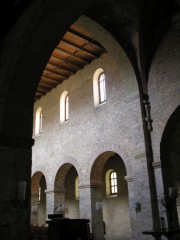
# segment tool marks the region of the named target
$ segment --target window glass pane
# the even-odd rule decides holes
[[[117,179],[115,178],[117,178],[116,172],[113,172],[113,178]]]
[[[117,176],[116,172],[112,171],[114,172],[111,172],[110,177],[110,186],[111,194],[116,194],[117,192]]]
[[[42,112],[41,110],[39,117],[39,134],[43,133],[42,132]]]
[[[40,204],[41,198],[41,187],[39,185],[38,194],[38,201]]]
[[[114,185],[117,185],[117,179],[114,179]]]
[[[115,184],[115,182],[113,178],[111,181],[111,185],[114,186]]]
[[[106,100],[106,96],[105,81],[105,75],[106,74],[102,73],[99,78],[99,91],[100,103],[104,102]]]
[[[79,198],[79,190],[78,186],[79,182],[79,177],[77,176],[75,180],[75,197],[77,201]]]
[[[69,118],[69,97],[67,94],[65,101],[65,120],[68,120]]]

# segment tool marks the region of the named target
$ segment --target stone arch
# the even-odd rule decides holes
[[[160,145],[161,151],[161,157],[162,163],[164,163],[170,161],[170,154],[171,148],[173,141],[174,136],[179,129],[180,119],[180,106],[178,106],[171,115],[168,120],[163,132]]]
[[[115,153],[111,151],[108,151],[104,152],[97,157],[94,162],[91,170],[91,174],[90,178],[91,180],[91,184],[97,184],[97,183],[101,184],[101,177],[104,165],[108,158],[110,158],[114,153],[115,155]]]
[[[78,175],[78,173],[76,169],[73,164],[69,163],[64,163],[59,169],[57,172],[55,179],[54,185],[55,201],[55,206],[59,206],[59,203],[63,206],[64,210],[64,216],[67,217],[74,218],[78,218],[79,216],[79,201],[77,201],[75,193],[76,193],[75,187],[76,179]]]
[[[40,171],[35,171],[37,172],[34,172],[32,176],[31,187],[31,192],[33,193],[37,193],[38,191],[38,189],[39,183],[41,179],[44,174]]]
[[[128,188],[125,178],[127,174],[125,165],[123,159],[115,152],[111,151],[107,151],[100,154],[95,160],[91,170],[91,188],[92,210],[92,228],[94,233],[102,232],[102,228],[100,228],[100,223],[104,222],[104,233],[108,237],[113,237],[119,239],[124,238],[131,239],[130,209],[129,209]],[[106,175],[108,171],[112,171],[112,170],[116,172],[117,176],[117,187],[118,191],[115,195],[107,194],[106,188],[109,183]],[[122,228],[126,225],[126,230]],[[103,212],[99,213],[100,209]],[[93,211],[95,207],[96,211]],[[97,209],[98,211],[98,217],[97,214]],[[109,213],[109,208],[111,210]],[[113,214],[113,219],[111,218]]]
[[[95,160],[92,166],[91,171],[90,177],[91,185],[98,184],[96,185],[100,184],[101,185],[102,180],[101,178],[103,170],[104,167],[107,161],[112,158],[118,157],[119,159],[122,163],[122,165],[125,170],[125,177],[127,173],[126,171],[126,167],[123,160],[120,156],[120,155],[115,152],[111,151],[107,151],[102,153],[95,159]]]
[[[171,188],[176,189],[176,188],[180,190],[180,164],[179,160],[180,156],[179,148],[180,144],[180,106],[178,106],[172,114],[168,120],[163,133],[160,145],[160,153],[162,165],[162,174],[164,186],[164,193],[166,197],[167,201],[167,216],[168,224],[170,228],[174,227],[174,228],[178,227],[178,214],[180,220],[180,210],[176,208],[176,204],[171,204],[168,200],[170,195],[169,194],[169,189]]]
[[[56,170],[58,171],[54,172],[49,180],[50,181],[50,185],[55,188],[56,177],[59,171],[61,172],[63,168],[63,166],[66,166],[66,164],[68,169],[68,165],[70,169],[73,165],[76,170],[79,176],[80,172],[80,165],[77,159],[73,157],[69,156],[65,156],[53,165],[52,169]],[[60,162],[61,164],[58,163]]]
[[[127,171],[127,175],[131,175],[132,171],[131,170],[130,157],[126,150],[118,145],[114,144],[107,144],[109,145],[104,145],[93,151],[89,157],[88,155],[89,160],[90,158],[92,162],[91,168],[88,170],[90,171],[89,174],[91,180],[92,176],[91,174],[94,174],[92,170],[94,168],[95,168],[96,163],[94,161],[99,157],[97,156],[102,156],[104,160],[103,159],[103,164],[105,163],[106,159],[112,155],[112,154],[116,153],[122,158],[125,165],[126,171]]]
[[[161,155],[163,152],[161,148],[162,140],[164,137],[166,133],[168,128],[166,127],[171,125],[171,127],[170,127],[172,131],[171,134],[173,134],[175,125],[174,124],[174,128],[169,122],[172,122],[169,120],[174,118],[175,117],[171,117],[176,115],[175,112],[178,112],[179,106],[178,107],[176,101],[173,101],[172,103],[171,99],[166,99],[164,100],[166,108],[166,109],[162,110],[164,109],[159,108],[158,112],[161,114],[160,118],[157,119],[159,119],[157,123],[156,121],[155,124],[154,130],[152,134],[153,142],[153,149],[159,152],[160,152],[160,157],[162,160],[162,156]],[[167,148],[162,147],[165,151],[165,152],[169,149],[168,145]],[[171,138],[167,141],[171,141],[173,139]],[[173,121],[175,121],[174,119]],[[169,130],[168,131],[171,131]]]
[[[2,65],[3,73],[1,79],[4,83],[3,108],[1,114],[3,117],[1,123],[1,134],[7,135],[7,132],[11,132],[11,135],[17,138],[32,138],[32,121],[34,98],[37,87],[42,73],[52,52],[68,28],[92,3],[85,1],[73,1],[68,0],[60,3],[58,0],[48,1],[45,4],[41,1],[33,2],[26,10],[9,33],[6,39],[6,44],[3,49],[2,58],[7,58],[9,55],[9,64]],[[9,118],[13,119],[16,115],[16,121],[7,121]],[[27,143],[31,146],[32,142]],[[12,71],[8,71],[10,67]]]
[[[46,181],[45,177],[43,173],[39,171],[37,171],[32,175],[31,194],[31,224],[34,225],[42,225],[46,224],[46,192],[45,194],[46,186]]]
[[[157,161],[160,157],[160,144],[162,135],[168,121],[168,120],[173,113],[175,109],[179,106],[180,99],[179,90],[179,70],[180,68],[179,53],[176,49],[180,49],[180,41],[179,43],[180,35],[177,26],[173,25],[169,29],[166,35],[163,39],[156,52],[153,58],[149,74],[148,86],[149,98],[151,105],[151,116],[152,120],[153,130],[151,134],[152,138],[152,142],[154,153],[154,160]]]
[[[65,186],[64,187],[65,181],[65,177],[66,179],[67,174],[71,167],[72,167],[74,166],[70,163],[66,163],[62,165],[58,170],[56,174],[54,185],[54,189],[55,191],[64,190]]]
[[[33,178],[34,180],[34,175],[35,177],[37,173],[39,177],[41,174],[44,175],[46,182],[47,189],[49,185],[50,184],[47,171],[46,170],[44,166],[40,166],[37,168],[36,166],[36,169],[32,168],[31,174],[31,178],[34,182]],[[32,185],[32,180],[31,183]]]

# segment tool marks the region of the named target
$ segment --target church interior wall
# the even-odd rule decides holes
[[[90,228],[94,240],[114,240],[122,238],[140,240],[151,240],[151,236],[144,235],[142,231],[163,229],[161,216],[165,218],[165,225],[171,229],[179,229],[180,216],[179,200],[180,182],[179,159],[180,133],[180,96],[179,92],[180,60],[180,30],[179,19],[180,1],[151,1],[142,4],[142,2],[108,0],[88,1],[81,0],[73,1],[45,0],[47,1],[14,1],[10,4],[1,6],[8,18],[3,22],[0,40],[0,57],[1,63],[0,86],[0,164],[1,187],[0,196],[0,234],[3,239],[24,240],[30,238],[30,223],[37,225],[46,224],[47,216],[55,211],[58,204],[63,202],[64,217],[75,218],[85,218],[90,220]],[[105,53],[38,100],[34,102],[35,95],[39,92],[38,84],[50,55],[71,25],[76,20],[81,29],[85,29],[96,40],[106,49]],[[105,103],[95,106],[93,96],[93,76],[97,68],[102,68],[105,74],[107,99]],[[69,120],[63,124],[60,120],[60,97],[65,90],[69,93],[70,104]],[[118,194],[107,195],[107,173],[112,170],[117,174]],[[43,110],[42,132],[38,137],[35,133],[35,115],[39,107]],[[78,189],[79,196],[76,200],[74,191]],[[75,184],[75,177],[79,178],[78,188]],[[148,129],[148,124],[152,125],[152,129]],[[179,233],[173,237],[179,239]],[[145,105],[147,98],[149,102]]]
[[[103,173],[102,175],[104,186],[106,185],[105,175],[109,169],[113,169],[118,175],[118,192],[117,196],[113,197],[107,196],[105,189],[105,187],[103,187],[103,218],[105,225],[105,227],[106,235],[110,237],[115,236],[119,236],[119,238],[130,238],[131,236],[130,231],[131,233],[130,218],[130,213],[128,197],[128,190],[127,183],[125,179],[126,174],[126,170],[123,162],[121,158],[116,156],[107,160],[103,169]],[[112,217],[114,218],[111,217],[111,221],[109,221],[110,216],[114,216]]]
[[[35,104],[34,113],[39,106],[41,106],[43,111],[43,131],[42,136],[34,138],[36,143],[33,147],[33,159],[38,159],[36,166],[45,164],[48,169],[57,161],[64,156],[72,156],[77,159],[84,159],[87,154],[93,151],[93,149],[97,149],[97,145],[99,145],[113,143],[118,145],[120,141],[118,132],[120,132],[120,138],[122,138],[121,145],[126,147],[127,151],[131,149],[129,130],[129,124],[126,120],[126,105],[123,100],[122,102],[125,91],[124,85],[125,79],[120,82],[119,70],[115,68],[114,72],[112,69],[114,69],[113,60],[106,54],[96,61],[92,63],[74,76],[73,77],[72,81],[69,79]],[[95,109],[94,110],[93,101],[92,76],[97,67],[101,66],[104,70],[106,75],[107,89],[107,103]],[[61,125],[59,121],[59,102],[61,93],[67,88],[70,96],[70,118],[69,122]],[[119,93],[119,89],[121,89],[121,93]],[[49,161],[53,158],[53,162]],[[41,148],[38,147],[40,143]],[[80,146],[81,151],[78,150]]]
[[[43,131],[41,136],[37,137],[34,134],[35,142],[33,149],[33,158],[32,173],[43,168],[47,177],[47,189],[51,189],[53,185],[53,179],[59,167],[71,159],[70,164],[76,165],[76,169],[80,178],[80,185],[90,184],[90,171],[97,156],[104,151],[112,150],[112,146],[116,146],[121,156],[121,149],[125,149],[125,156],[123,160],[125,164],[128,175],[132,176],[133,180],[133,194],[129,192],[121,200],[121,209],[117,203],[119,198],[109,199],[103,198],[103,219],[110,219],[111,216],[110,207],[113,201],[113,209],[122,216],[127,216],[126,220],[122,223],[118,216],[113,222],[109,221],[105,222],[108,231],[107,236],[117,232],[121,227],[121,234],[129,233],[128,229],[142,225],[140,232],[145,228],[148,221],[149,227],[152,223],[150,200],[150,192],[147,166],[142,117],[141,112],[140,101],[137,84],[133,70],[125,57],[118,48],[118,44],[114,42],[110,47],[105,39],[104,44],[109,51],[65,81],[35,103],[34,108],[34,119],[37,108],[41,107],[43,114]],[[172,79],[172,62],[178,62],[179,57],[178,52],[174,50],[168,50],[166,45],[171,39],[172,43],[172,48],[176,49],[176,43],[177,34],[176,30],[173,30],[167,37],[167,43],[164,41],[160,47],[151,67],[149,85],[149,93],[153,123],[152,139],[154,154],[160,153],[160,139],[158,139],[162,134],[166,121],[178,103],[178,78],[177,71]],[[94,107],[93,98],[93,74],[99,66],[104,70],[106,78],[106,89],[107,99],[106,103],[98,107]],[[68,122],[63,124],[60,123],[60,97],[63,91],[68,91],[70,98],[70,118]],[[74,197],[71,198],[73,190],[68,190],[66,196],[66,213],[68,217],[83,217],[77,213],[80,206],[80,211],[85,208],[79,205],[74,201]],[[133,218],[132,204],[134,200],[141,203],[141,216]],[[157,188],[162,189],[161,180],[161,169],[156,174]],[[171,80],[169,84],[168,73],[165,78],[163,77],[165,72],[169,68]],[[171,54],[171,57],[164,64],[164,56]],[[101,28],[100,35],[96,38],[101,38],[104,33]],[[155,160],[160,159],[160,155],[155,155]],[[129,213],[131,216],[131,224],[129,221]],[[116,58],[115,48],[118,53]],[[171,95],[173,90],[176,95]],[[178,69],[178,63],[174,67]],[[132,200],[129,194],[133,195]],[[143,220],[147,217],[147,222]],[[172,37],[174,32],[175,38]]]
[[[168,120],[172,114],[179,105],[180,99],[179,89],[180,57],[180,52],[179,39],[180,35],[178,30],[175,26],[171,28],[169,32],[167,33],[159,47],[157,52],[153,60],[152,65],[150,70],[148,86],[150,100],[152,109],[151,110],[151,114],[153,122],[153,126],[154,130],[152,133],[152,139],[153,149],[157,151],[160,147],[160,143],[162,136],[164,130]]]
[[[127,166],[130,166],[130,161],[133,161],[133,155],[131,155],[134,144],[132,141],[132,128],[129,132],[130,121],[133,121],[132,126],[134,125],[134,115],[140,119],[140,106],[132,102],[138,103],[139,97],[132,101],[128,99],[125,102],[127,80],[125,76],[126,67],[121,69],[108,53],[107,53],[87,66],[53,90],[40,100],[35,103],[34,108],[34,119],[37,108],[41,107],[43,115],[43,131],[41,136],[35,138],[35,144],[33,147],[32,162],[33,160],[32,172],[45,168],[45,174],[47,177],[47,187],[54,185],[48,181],[51,177],[49,175],[55,175],[57,168],[63,164],[64,159],[71,157],[76,159],[78,163],[78,172],[82,180],[79,184],[84,184],[90,182],[90,172],[91,166],[96,159],[91,157],[93,152],[98,152],[102,147],[107,151],[112,145],[121,146],[122,149],[126,149],[126,154],[127,158],[125,159]],[[104,105],[94,108],[93,97],[93,74],[99,66],[104,69],[106,80],[107,101]],[[59,120],[60,102],[60,96],[64,90],[68,91],[70,98],[70,118],[67,123],[61,124]],[[67,196],[67,216],[73,217],[77,216],[77,203],[73,203],[68,191]],[[128,213],[128,195],[126,195],[122,201],[121,210],[122,214]],[[115,221],[108,227],[109,233],[118,231],[119,221]],[[138,111],[133,110],[135,115],[132,114],[128,121],[127,116],[128,106],[132,107],[132,104]],[[126,235],[127,225],[126,223],[120,227],[124,230],[124,235]],[[118,200],[114,200],[114,206],[117,205]],[[110,218],[110,212],[104,214]],[[130,71],[127,71],[127,78],[129,78]],[[119,218],[117,214],[116,220]],[[132,74],[132,79],[135,77]],[[74,162],[69,163],[74,164]]]
[[[152,141],[154,160],[155,163],[162,162],[162,166],[159,166],[160,170],[159,174],[156,178],[157,198],[160,199],[163,194],[163,185],[167,188],[174,186],[178,188],[179,162],[177,159],[179,159],[179,151],[176,149],[179,144],[179,137],[176,136],[179,135],[178,112],[179,105],[180,99],[179,89],[180,85],[179,79],[180,69],[180,52],[178,24],[174,24],[174,25],[169,31],[164,38],[158,49],[158,50],[153,60],[151,69],[150,71],[148,87],[149,91],[149,98],[151,106],[151,115],[153,122],[153,130],[151,135]],[[169,122],[173,115],[178,115],[174,117],[177,119],[170,128]],[[164,132],[166,128],[168,128],[169,136],[164,137]],[[164,218],[163,210],[162,206],[160,206],[160,213]],[[179,207],[177,207],[178,213],[179,218]],[[163,180],[161,179],[161,175],[163,175]],[[177,141],[173,140],[172,133],[175,140]],[[163,147],[164,143],[166,147]],[[162,185],[162,180],[164,183]]]

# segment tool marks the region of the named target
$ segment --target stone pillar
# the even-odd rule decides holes
[[[37,225],[38,223],[38,193],[31,193],[31,217],[30,221],[32,225]]]
[[[63,207],[65,212],[65,190],[60,190],[58,191],[54,191],[54,206],[55,208],[61,204]]]
[[[136,214],[135,203],[136,203],[134,194],[134,190],[133,177],[129,176],[125,176],[125,180],[127,181],[128,187],[128,192],[129,204],[131,224],[132,239],[136,239],[136,228],[137,230],[136,222],[137,224],[136,219]]]
[[[174,200],[169,197],[169,191],[168,187],[170,187],[172,186],[171,180],[169,179],[170,171],[170,165],[168,165],[162,166],[162,162],[161,161],[157,161],[152,164],[153,165],[156,182],[157,199],[158,203],[160,220],[159,221],[159,227],[163,228],[162,219],[163,217],[165,221],[165,227],[175,229],[179,227],[178,222],[178,217],[176,204],[176,200],[174,198]],[[162,171],[163,171],[165,180],[163,180],[163,176]]]
[[[54,213],[55,203],[55,194],[54,189],[50,190],[51,189],[47,189],[46,191],[45,189],[46,197],[46,218],[48,221],[48,214],[52,214]]]
[[[148,154],[149,149],[147,147],[146,141],[148,141],[146,137],[147,130],[142,117],[145,117],[141,108],[141,104],[143,104],[140,99],[139,94],[135,94],[125,100],[128,111],[128,115],[130,123],[129,132],[131,139],[131,150],[132,154],[131,165],[133,177],[134,193],[134,202],[140,205],[139,209],[134,214],[134,219],[136,215],[136,220],[133,232],[134,239],[138,240],[141,239],[147,239],[149,238],[141,233],[146,230],[153,229],[153,225],[155,210],[152,205],[153,193],[155,187],[154,182],[153,169],[151,163],[152,160]]]
[[[79,186],[80,194],[80,199],[79,197],[80,205],[80,214],[81,218],[89,219],[91,221],[90,224],[90,228],[92,232],[94,240],[104,240],[104,230],[103,219],[102,200],[102,184],[100,183],[94,183],[90,185],[83,185]]]
[[[46,219],[48,219],[48,214],[53,214],[55,209],[58,205],[63,204],[64,207],[65,201],[65,190],[56,190],[52,189],[54,190],[47,190],[45,191],[46,195]]]
[[[12,240],[28,240],[30,235],[29,226],[30,226],[31,192],[31,171],[32,159],[31,161],[32,154],[31,150],[32,144],[25,141],[12,140],[10,146],[1,145],[0,148],[0,198],[0,233],[1,239]]]
[[[41,226],[46,224],[46,194],[44,189],[41,189],[41,197],[39,202],[38,203],[38,225]]]
[[[159,214],[160,219],[159,220],[159,225],[157,226],[158,228],[162,227],[161,224],[161,219],[162,217],[166,220],[165,221],[166,228],[168,224],[167,221],[166,209],[162,204],[161,200],[163,199],[164,193],[164,188],[162,175],[162,171],[161,166],[162,168],[161,161],[157,161],[159,162],[154,162],[152,165],[154,169],[154,172],[156,184],[156,190],[157,198],[156,200],[158,204]]]
[[[91,185],[91,198],[92,216],[92,225],[93,239],[96,240],[103,240],[104,238],[104,226],[103,221],[102,196],[102,184],[100,183],[98,184],[96,183]]]
[[[90,229],[91,231],[92,220],[91,203],[91,186],[89,185],[79,185],[79,202],[80,214],[80,218],[85,219],[89,219],[90,221]]]
[[[136,155],[134,165],[132,166],[133,170],[134,193],[134,200],[135,204],[136,202],[140,205],[138,209],[137,208],[135,212],[136,216],[136,223],[135,225],[136,229],[134,229],[135,240],[151,239],[151,237],[146,236],[148,235],[143,235],[143,231],[149,230],[153,229],[153,212],[152,205],[151,192],[147,166],[146,157],[145,152],[144,154]]]

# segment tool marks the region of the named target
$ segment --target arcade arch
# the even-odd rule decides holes
[[[46,223],[46,192],[45,194],[46,186],[46,181],[45,177],[43,173],[39,171],[38,171],[33,174],[31,182],[31,222],[32,225],[40,225],[38,226],[45,225]]]
[[[162,174],[164,185],[164,192],[163,196],[165,196],[167,216],[167,225],[172,228],[175,228],[179,226],[180,218],[180,214],[179,197],[178,195],[180,191],[180,153],[179,149],[180,143],[180,106],[175,109],[175,110],[170,117],[167,123],[163,133],[161,141],[160,148],[162,167]],[[175,198],[178,197],[178,199]]]
[[[111,151],[107,151],[98,156],[95,161],[92,167],[90,179],[91,181],[91,188],[92,210],[92,228],[94,233],[98,235],[99,234],[105,235],[106,239],[118,238],[124,238],[131,239],[130,213],[129,203],[128,196],[128,188],[127,183],[125,179],[126,173],[126,169],[123,161],[121,157],[116,153]],[[106,175],[113,170],[117,175],[117,194],[113,195],[107,195],[106,189],[109,184],[110,179]]]
[[[22,209],[18,209],[14,215],[14,209],[9,209],[7,213],[7,201],[11,187],[6,188],[12,176],[11,174],[4,177],[2,199],[3,222],[7,221],[9,225],[5,232],[9,232],[7,238],[26,239],[30,239],[26,232],[29,222],[29,208],[31,169],[31,148],[34,142],[32,138],[32,118],[35,92],[43,70],[52,51],[70,25],[87,9],[96,1],[73,1],[69,0],[63,1],[59,5],[59,0],[49,1],[33,1],[33,4],[28,7],[23,14],[9,31],[6,36],[2,36],[2,52],[1,97],[1,152],[3,175],[6,169],[8,173],[14,173],[15,179],[22,178],[27,181],[27,192],[26,207]],[[158,42],[159,37],[159,31],[154,32],[150,30],[156,29],[160,29],[163,21],[168,20],[168,27],[175,22],[178,26],[178,21],[168,16],[173,16],[173,11],[177,5],[177,1],[173,1],[174,4],[165,4],[161,12],[161,16],[154,21],[151,21],[152,11],[155,15],[158,13],[157,4],[150,4],[147,8],[143,7],[141,12],[137,11],[134,20],[134,25],[127,25],[124,31],[133,28],[131,32],[122,31],[121,27],[117,24],[121,18],[121,6],[115,11],[117,14],[113,20],[112,28],[116,36],[129,36],[130,44],[126,46],[130,55],[134,56],[131,59],[136,62],[136,56],[140,56],[142,69],[138,69],[143,73],[143,64],[144,66],[144,72],[148,67],[147,61],[151,65],[152,56],[150,52],[154,53],[156,49],[151,43]],[[159,139],[152,147],[153,152],[157,153],[154,159],[158,161],[162,160],[162,166],[172,162],[176,169],[179,165],[175,153],[168,149],[168,156],[163,155],[166,144],[161,143],[161,160],[158,155],[159,151],[160,139],[162,134],[160,125],[165,119],[161,113],[163,108],[167,108],[164,100],[171,102],[175,102],[175,90],[180,90],[177,85],[179,77],[178,58],[170,58],[170,54],[179,54],[178,48],[179,36],[177,27],[176,35],[178,39],[176,43],[174,37],[171,33],[172,41],[167,40],[165,48],[169,51],[161,53],[162,59],[158,62],[159,68],[155,68],[156,75],[153,76],[154,82],[152,92],[158,94],[156,99],[153,94],[151,98],[154,102],[153,108],[156,112],[153,117],[158,124],[155,130],[154,139]],[[136,170],[136,176],[145,169],[144,178],[141,174],[142,186],[136,181],[137,195],[141,192],[146,194],[146,207],[147,211],[143,211],[139,218],[136,228],[139,233],[135,239],[140,239],[138,235],[142,235],[142,231],[145,226],[140,227],[142,222],[152,228],[152,218],[151,214],[148,215],[151,200],[146,190],[155,187],[145,177],[149,172],[153,174],[153,170],[143,163],[151,163],[153,159],[147,157],[149,149],[144,149],[144,141],[147,141],[150,146],[152,140],[147,138],[143,141],[139,142],[144,137],[143,133],[146,131],[144,126],[138,125],[141,120],[142,115],[135,115],[137,104],[132,104],[126,111],[126,119],[132,119],[133,127],[130,123],[133,138],[141,136],[137,141],[137,149],[132,149],[135,160],[139,161],[139,172]],[[121,73],[127,84],[128,93],[121,96],[119,93],[118,104],[124,97],[128,97],[137,90],[137,85],[135,81],[135,75],[128,61],[126,70]],[[134,48],[132,43],[133,37],[137,30],[141,40]],[[175,134],[170,145],[172,146],[179,144],[178,136]],[[119,61],[122,55],[118,52],[114,51],[118,57],[117,65],[120,66],[122,61]],[[135,10],[139,10],[139,7],[134,4],[134,8],[128,1],[126,6],[130,6]],[[168,60],[167,65],[162,66],[160,63],[164,63],[164,59]],[[174,184],[177,180],[176,173],[172,170],[175,174],[175,180],[170,178]],[[148,32],[143,22],[150,25]],[[161,173],[158,169],[157,179],[161,177]],[[128,13],[122,4],[122,12]],[[107,22],[112,17],[107,14]],[[163,139],[168,140],[168,136],[163,135]],[[100,208],[101,204],[97,201],[99,204],[93,206]],[[117,128],[119,134],[118,139],[120,141],[121,134]],[[165,97],[160,96],[160,89]],[[129,77],[125,78],[126,72],[128,72]],[[97,195],[97,200],[103,198]],[[160,78],[163,84],[159,85]],[[127,115],[130,111],[131,118]],[[105,4],[105,10],[109,10]],[[94,29],[93,23],[90,29]],[[172,175],[166,167],[169,175]],[[166,173],[163,169],[163,177]],[[147,184],[143,189],[143,183]],[[120,26],[124,25],[122,20]],[[172,68],[171,72],[167,67]],[[165,160],[169,157],[169,162]],[[176,75],[176,79],[172,77]],[[167,88],[167,92],[163,91]],[[141,106],[143,110],[143,102]],[[144,199],[143,195],[140,199]],[[168,186],[165,181],[165,186]],[[110,1],[106,3],[109,5]],[[139,151],[143,148],[142,152]],[[12,217],[11,221],[8,220]]]
[[[55,180],[55,184],[54,189],[55,193],[54,198],[55,204],[54,206],[62,205],[64,209],[64,216],[72,219],[75,218],[79,218],[80,215],[79,210],[79,201],[76,197],[76,183],[78,175],[78,173],[76,169],[73,165],[69,163],[64,163],[59,169],[56,175]]]

